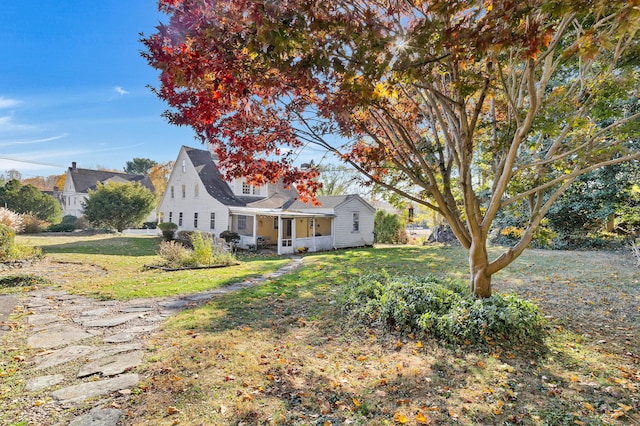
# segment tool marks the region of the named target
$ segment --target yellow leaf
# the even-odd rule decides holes
[[[583,422],[578,420],[574,420],[574,424],[578,425],[579,426],[583,426],[586,424]]]
[[[356,408],[358,408],[362,405],[361,404],[357,398],[353,397],[352,400],[353,403]]]
[[[618,403],[619,407],[623,409],[625,412],[628,411],[632,410],[634,408],[631,406],[620,403]]]
[[[483,370],[486,366],[486,363],[484,361],[480,360],[477,363],[478,367],[482,368]]]
[[[402,343],[399,341],[397,341],[395,345],[396,349],[398,349],[402,348]]]
[[[419,340],[416,344],[416,347],[419,348],[423,348],[424,346],[422,342],[420,341]]]
[[[595,409],[590,403],[586,402],[583,403],[583,404],[585,408],[589,411],[595,411]]]
[[[36,407],[44,404],[45,402],[41,400],[37,400],[34,402],[34,406],[36,406]]]
[[[617,409],[619,410],[615,410],[612,414],[611,412],[611,417],[615,419],[617,419],[621,417],[625,416],[625,415],[624,411]]]
[[[405,424],[408,423],[409,419],[405,416],[397,412],[395,412],[393,417],[394,421],[401,424]]]
[[[571,381],[574,382],[578,382],[578,380],[579,380],[577,376],[575,376],[575,375],[571,377]]]
[[[420,411],[416,416],[416,419],[417,423],[422,424],[429,424],[430,422],[429,418],[427,417]]]
[[[357,359],[359,361],[365,361],[369,358],[366,356],[358,356]]]
[[[321,359],[325,359],[327,358],[326,354],[322,353],[318,353],[317,356],[317,357]]]

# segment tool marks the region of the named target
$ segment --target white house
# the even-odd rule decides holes
[[[58,195],[61,203],[63,215],[72,215],[78,217],[83,216],[82,207],[82,203],[88,196],[89,190],[95,190],[98,183],[117,182],[123,183],[132,182],[138,182],[152,192],[156,191],[149,177],[143,175],[139,175],[101,170],[96,170],[77,168],[76,162],[72,162],[72,166],[67,169],[65,184],[61,194]],[[147,219],[147,221],[155,221],[155,211]]]
[[[241,235],[240,247],[247,248],[251,246],[272,245],[277,248],[278,254],[292,253],[299,247],[304,247],[311,251],[332,250],[330,249],[372,245],[374,241],[374,208],[358,195],[319,197],[321,207],[303,203],[297,199],[298,193],[293,189],[287,189],[279,184],[269,184],[259,187],[250,186],[244,179],[236,179],[228,183],[223,178],[210,151],[182,146],[158,209],[160,221],[173,222],[178,225],[178,230],[199,230],[219,236],[225,229],[236,232]]]

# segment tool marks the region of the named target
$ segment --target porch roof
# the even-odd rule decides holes
[[[264,216],[287,217],[306,217],[317,218],[321,217],[326,218],[331,218],[336,217],[334,213],[317,211],[312,212],[296,211],[291,211],[279,209],[258,208],[242,207],[230,207],[229,209],[231,214],[253,216],[259,215]]]

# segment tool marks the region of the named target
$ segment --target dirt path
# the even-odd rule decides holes
[[[116,426],[124,413],[118,408],[139,382],[139,376],[132,372],[142,361],[147,351],[147,344],[166,318],[183,310],[197,306],[217,296],[258,284],[285,274],[301,265],[303,258],[296,258],[284,267],[273,273],[206,292],[168,298],[140,299],[125,302],[117,301],[101,301],[82,296],[69,294],[56,288],[35,290],[24,294],[0,297],[0,319],[4,318],[4,335],[0,335],[3,348],[24,347],[26,340],[29,356],[14,355],[19,362],[22,380],[14,384],[20,388],[21,401],[14,406],[33,407],[12,420],[28,424],[49,425],[68,424],[72,426]],[[106,272],[101,268],[89,265],[59,263],[44,261],[22,269],[19,273],[45,276],[56,284],[62,284],[76,279],[99,275]],[[17,314],[9,324],[6,319],[10,313]],[[15,269],[1,274],[16,273]]]

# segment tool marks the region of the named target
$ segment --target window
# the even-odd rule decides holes
[[[258,187],[252,186],[252,194],[255,195],[260,195],[260,187]]]
[[[242,185],[242,194],[246,194],[247,195],[251,194],[251,186],[245,182],[243,182]]]
[[[168,215],[169,219],[169,222],[172,222],[172,218],[173,220],[172,216],[172,212],[169,212],[169,217]]]
[[[186,198],[186,185],[183,184],[181,187],[182,193],[182,198]]]
[[[175,193],[174,188],[172,185],[170,189],[171,194],[171,198],[174,198]]]
[[[278,217],[274,217],[273,220],[273,228],[274,230],[278,230],[279,224],[279,219]]]
[[[211,212],[210,215],[210,229],[215,229],[215,212]]]
[[[359,232],[359,212],[353,212],[352,215],[352,232]]]
[[[194,197],[199,197],[199,187],[198,183],[195,183],[194,188]]]
[[[238,216],[238,230],[245,230],[247,226],[246,219],[248,217],[244,216]]]
[[[180,211],[179,216],[178,226],[182,226],[183,222],[183,213],[181,212]]]
[[[198,214],[196,211],[194,214],[194,228],[198,228]]]
[[[182,168],[182,173],[185,173],[186,171],[186,160],[183,159],[182,161],[181,170]]]

